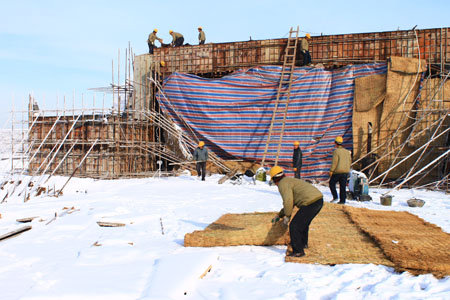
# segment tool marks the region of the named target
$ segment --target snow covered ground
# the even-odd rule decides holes
[[[430,275],[413,276],[407,273],[397,274],[390,268],[384,266],[351,264],[331,266],[290,263],[284,262],[286,246],[257,247],[253,246],[203,248],[183,248],[184,235],[195,230],[201,230],[225,213],[277,211],[281,206],[281,199],[276,188],[260,182],[255,185],[245,182],[241,185],[216,184],[220,176],[212,175],[204,183],[193,176],[186,175],[174,178],[157,178],[118,180],[100,180],[73,178],[64,190],[64,195],[57,198],[47,195],[33,197],[25,203],[21,197],[8,198],[6,203],[0,204],[0,235],[26,225],[16,222],[19,218],[38,216],[30,224],[32,229],[19,235],[0,242],[0,300],[17,299],[161,299],[165,298],[180,299],[450,299],[450,276],[439,280]],[[368,203],[349,201],[348,205],[378,209],[406,210],[450,232],[450,195],[420,190],[403,190],[394,192],[393,205],[389,207],[379,205],[379,196],[384,190],[371,189],[370,193],[374,200]],[[413,196],[427,201],[423,208],[409,208],[405,201]],[[68,178],[54,177],[46,185],[60,189]],[[212,264],[212,269],[201,280],[193,269]],[[127,225],[121,227],[99,227],[97,221],[121,222]],[[328,188],[319,186],[327,202],[332,198]],[[72,213],[63,213],[65,208],[76,208]],[[58,217],[49,223],[57,213]]]

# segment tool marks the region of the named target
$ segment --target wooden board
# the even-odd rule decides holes
[[[9,232],[4,234],[0,236],[0,240],[3,240],[12,237],[29,230],[32,229],[32,226],[31,226],[27,225],[29,226],[24,226]]]
[[[98,221],[97,224],[102,227],[122,227],[126,225],[123,223],[114,222]]]
[[[18,219],[16,219],[16,221],[22,223],[26,223],[30,222],[34,219],[40,217],[38,216],[32,216],[34,217],[29,217]]]

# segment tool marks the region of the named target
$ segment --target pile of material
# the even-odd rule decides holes
[[[384,211],[377,211],[334,204],[325,203],[321,211],[311,224],[309,235],[309,248],[305,250],[306,256],[299,258],[286,257],[286,262],[314,263],[330,265],[350,263],[369,264],[379,264],[395,268],[398,271],[408,271],[414,274],[432,273],[439,278],[450,274],[450,235],[443,232],[440,228],[406,212]],[[185,246],[201,247],[248,245],[280,245],[289,243],[287,228],[280,222],[272,225],[271,220],[276,212],[264,213],[226,214],[210,225],[204,230],[186,234],[184,242]]]

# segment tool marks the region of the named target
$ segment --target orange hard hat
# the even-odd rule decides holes
[[[307,37],[305,38],[311,38],[311,36],[308,32],[305,36]]]
[[[299,146],[300,144],[300,142],[299,141],[295,141],[294,144],[294,146]]]
[[[198,145],[200,147],[202,147],[206,144],[202,141],[200,141]]]

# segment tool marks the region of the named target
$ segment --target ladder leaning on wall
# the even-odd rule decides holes
[[[289,32],[289,36],[285,50],[284,59],[279,81],[277,94],[270,125],[262,160],[261,165],[265,166],[269,160],[275,162],[272,164],[277,166],[283,138],[289,103],[294,70],[295,66],[296,55],[299,31],[298,25],[296,31],[291,27]]]

